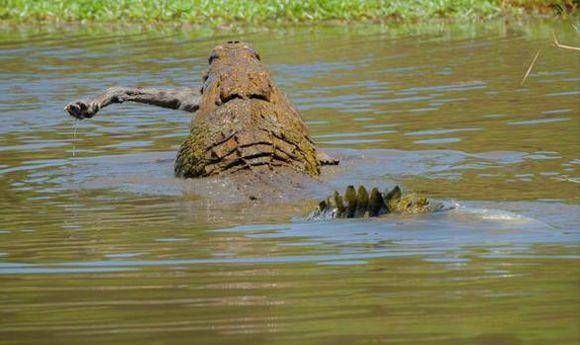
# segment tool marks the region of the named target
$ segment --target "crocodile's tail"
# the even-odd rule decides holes
[[[359,186],[358,191],[351,185],[346,188],[344,196],[335,190],[332,196],[320,202],[317,208],[308,218],[313,219],[338,218],[351,218],[376,217],[390,213],[401,213],[414,214],[439,211],[443,209],[442,203],[434,203],[425,197],[414,194],[403,195],[399,186],[396,186],[392,189],[381,192],[377,187],[373,188],[369,194],[364,186]]]

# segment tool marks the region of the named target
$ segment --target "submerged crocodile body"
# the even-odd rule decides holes
[[[176,177],[193,178],[213,176],[237,176],[242,178],[250,199],[261,199],[260,194],[270,193],[271,188],[258,186],[266,180],[262,176],[270,177],[270,185],[282,190],[288,190],[297,185],[293,180],[297,175],[312,178],[320,175],[322,165],[335,165],[339,162],[319,150],[310,136],[308,128],[297,110],[271,79],[270,73],[255,50],[247,42],[231,41],[216,47],[211,51],[208,70],[203,74],[201,87],[166,90],[132,87],[113,87],[94,98],[70,103],[64,108],[66,112],[79,119],[92,117],[101,109],[113,103],[134,102],[197,113],[191,123],[189,135],[181,145],[176,158],[174,168]],[[353,187],[348,187],[344,199],[337,193],[319,206],[318,215],[329,215],[333,217],[376,216],[391,212],[417,213],[429,210],[429,202],[424,198],[413,195],[402,197],[398,188],[388,193],[381,193],[374,188],[369,195],[362,186],[356,194]]]

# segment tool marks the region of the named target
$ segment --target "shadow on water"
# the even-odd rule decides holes
[[[214,35],[204,31],[130,28],[122,34],[105,28],[6,29],[0,37],[0,343],[81,343],[89,337],[95,343],[226,343],[379,343],[387,339],[397,343],[471,343],[475,344],[578,343],[580,313],[579,284],[580,220],[578,178],[580,73],[576,54],[547,47],[555,30],[561,42],[577,42],[577,31],[567,22],[535,21],[456,25],[434,24],[393,28],[380,26],[293,28]],[[339,167],[326,170],[320,180],[307,182],[298,193],[257,203],[236,197],[235,187],[226,180],[184,181],[172,177],[173,158],[190,122],[190,114],[133,105],[110,107],[93,119],[75,124],[61,112],[65,103],[117,84],[168,87],[197,85],[211,47],[233,36],[251,41],[306,119],[317,142],[342,161]],[[457,206],[453,211],[427,215],[310,222],[303,219],[319,199],[350,184],[387,187],[396,184]],[[540,46],[545,50],[523,88],[518,84],[529,60]]]

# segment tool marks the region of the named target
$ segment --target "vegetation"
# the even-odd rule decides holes
[[[372,1],[358,0],[0,0],[0,20],[11,22],[115,22],[123,23],[130,22],[142,23],[171,22],[210,26],[217,26],[229,24],[260,24],[370,21],[387,21],[391,20],[412,21],[430,18],[445,18],[479,20],[507,14],[514,15],[532,12],[551,13],[570,13],[576,9],[576,0],[376,0]]]

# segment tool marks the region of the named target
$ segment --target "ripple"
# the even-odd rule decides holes
[[[558,109],[542,111],[542,114],[559,114],[572,112],[572,109],[568,108],[564,108],[566,109]]]
[[[448,84],[438,85],[433,86],[417,87],[407,88],[402,91],[409,92],[414,92],[437,91],[464,91],[468,90],[485,89],[487,86],[485,82],[479,81],[469,81],[465,82],[460,82]]]
[[[130,258],[137,257],[143,255],[142,253],[119,253],[115,254],[108,254],[104,256],[107,258],[115,259],[120,258]]]
[[[325,120],[313,120],[305,122],[309,125],[324,125],[329,123],[329,121]]]
[[[571,96],[580,95],[580,91],[567,91],[565,92],[559,92],[546,94],[547,97],[556,97],[567,96]]]
[[[380,131],[375,131],[357,132],[337,133],[318,135],[317,134],[316,138],[330,138],[351,137],[356,137],[369,136],[394,133],[397,131],[393,130],[384,130]]]
[[[525,155],[525,158],[528,159],[540,161],[543,160],[549,160],[558,159],[562,158],[562,156],[555,152],[551,153],[543,152],[533,152],[535,153]]]
[[[371,143],[382,142],[389,141],[386,139],[341,139],[343,140],[322,141],[320,141],[321,144],[338,145],[358,144]]]
[[[538,119],[533,120],[515,121],[507,122],[508,125],[532,125],[550,123],[562,122],[571,120],[571,118],[567,117],[563,118],[558,118]]]
[[[176,242],[181,242],[189,240],[185,238],[158,238],[160,239],[155,239],[156,242],[163,242],[167,243]]]
[[[0,266],[0,275],[8,275],[31,274],[77,274],[100,273],[123,272],[137,271],[137,268],[121,267],[101,267],[79,268],[66,268],[54,267],[50,268],[36,267],[28,267],[8,268],[4,268]]]
[[[71,144],[68,142],[52,142],[47,140],[42,142],[17,145],[6,146],[0,147],[0,152],[13,151],[41,151],[48,148],[54,148],[66,146]]]
[[[390,128],[400,126],[400,124],[396,123],[394,124],[374,124],[364,125],[363,128],[373,129],[380,128]]]
[[[153,142],[151,141],[147,141],[144,140],[140,141],[133,141],[121,142],[116,144],[112,144],[103,146],[103,148],[132,148],[145,147],[149,147],[153,146]]]
[[[424,130],[420,131],[410,132],[403,134],[406,136],[413,136],[432,135],[447,134],[461,132],[467,132],[480,131],[483,129],[481,128],[460,128],[456,129],[450,129],[428,130]]]
[[[435,111],[439,109],[438,107],[427,107],[423,108],[418,108],[410,109],[409,112],[412,113],[423,113],[428,112]]]
[[[430,139],[418,140],[414,141],[414,143],[419,144],[439,144],[454,143],[459,142],[462,140],[459,138],[439,138],[437,139]]]

